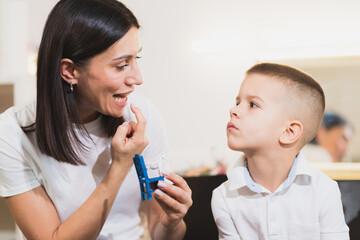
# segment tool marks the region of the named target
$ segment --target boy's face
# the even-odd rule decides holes
[[[227,126],[227,132],[228,146],[233,150],[242,151],[246,153],[250,153],[259,149],[273,149],[274,146],[279,144],[279,137],[286,127],[286,122],[288,118],[285,114],[285,103],[288,99],[286,97],[286,86],[280,81],[264,75],[258,74],[248,74],[242,84],[239,93],[236,99],[236,106],[230,110],[230,120]]]

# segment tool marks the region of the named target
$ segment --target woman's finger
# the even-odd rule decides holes
[[[128,137],[132,135],[134,130],[133,126],[127,122],[122,123],[125,125],[128,125],[128,129],[126,137],[127,136]]]
[[[190,204],[191,200],[191,191],[189,192],[185,191],[181,188],[175,185],[170,184],[165,182],[166,181],[159,181],[157,187],[158,185],[159,189],[166,193],[166,194],[172,198],[177,200],[179,203],[186,204],[184,205]]]
[[[130,106],[133,113],[134,113],[137,120],[136,129],[134,133],[134,135],[138,135],[142,136],[145,135],[146,124],[146,120],[142,113],[140,109],[131,104]]]
[[[129,137],[133,137],[132,136],[136,130],[136,124],[137,126],[136,122],[132,121],[130,122],[129,123],[129,124],[132,130],[131,135],[129,135]]]
[[[169,180],[173,182],[174,184],[175,185],[182,189],[186,192],[192,193],[190,188],[184,179],[180,176],[174,173],[170,172],[169,173],[163,172],[164,177]]]
[[[186,214],[188,207],[187,207],[183,204],[179,202],[175,199],[170,196],[159,189],[156,189],[154,193],[154,195],[157,201],[164,210],[166,212],[169,214],[173,213],[177,213],[183,216],[184,215]]]
[[[126,140],[126,136],[128,133],[129,129],[129,125],[123,123],[122,125],[118,126],[117,130],[114,136],[112,141],[113,143],[117,143],[117,144],[121,143]]]

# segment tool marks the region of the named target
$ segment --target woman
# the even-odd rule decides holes
[[[140,85],[143,81],[136,60],[141,48],[138,37],[139,24],[133,13],[121,3],[114,0],[60,0],[51,12],[45,26],[38,56],[37,89],[37,102],[20,109],[10,108],[0,116],[0,196],[4,197],[17,224],[27,239],[139,239],[144,231],[139,225],[140,221],[139,211],[140,205],[146,211],[149,231],[153,239],[182,239],[186,228],[183,218],[192,203],[191,191],[185,181],[179,175],[164,172],[165,177],[175,183],[160,182],[152,200],[141,201],[139,185],[132,159],[135,154],[143,154],[145,161],[166,164],[164,132],[159,117],[151,104],[144,99],[131,95],[135,85]]]
[[[353,133],[352,127],[348,121],[338,114],[333,112],[325,112],[320,128],[313,142],[324,148],[330,155],[333,162],[341,162],[344,158],[347,153]]]
[[[324,114],[322,122],[318,132],[316,136],[306,147],[303,151],[309,160],[313,162],[339,162],[343,161],[348,151],[350,144],[351,139],[354,131],[352,125],[348,121],[338,114],[333,112],[328,111]]]

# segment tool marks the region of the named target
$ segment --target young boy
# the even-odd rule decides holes
[[[239,93],[236,99],[236,106],[230,110],[230,120],[227,126],[228,146],[233,150],[244,152],[244,156],[234,169],[227,172],[228,180],[213,191],[212,202],[212,210],[219,232],[219,239],[265,240],[270,239],[297,239],[301,240],[330,239],[335,240],[349,239],[349,230],[345,222],[344,218],[340,193],[337,183],[318,171],[311,169],[300,151],[305,144],[313,139],[320,125],[325,106],[325,98],[321,86],[310,76],[294,68],[283,65],[268,63],[262,63],[254,66],[247,71],[245,79],[241,85]]]

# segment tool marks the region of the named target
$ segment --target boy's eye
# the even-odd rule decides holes
[[[252,102],[250,102],[250,107],[253,108],[257,108],[260,107],[256,104]]]

